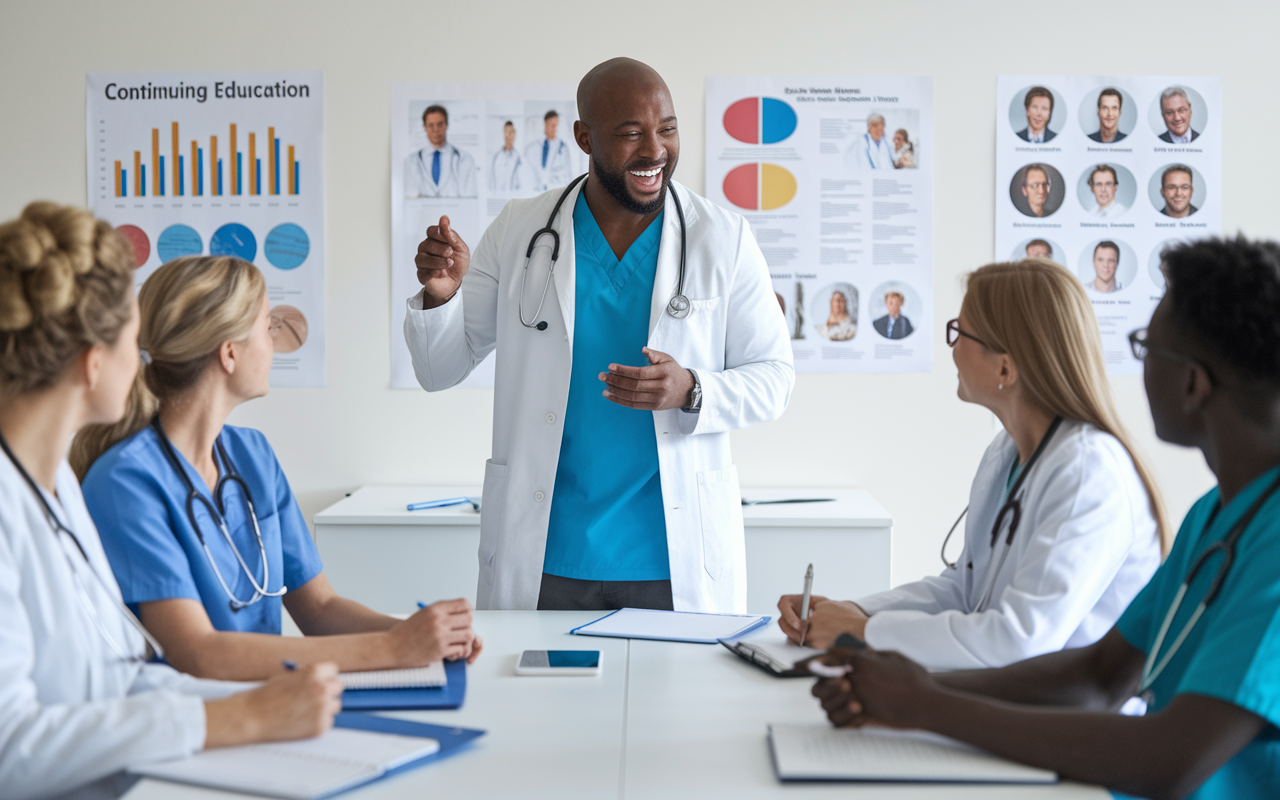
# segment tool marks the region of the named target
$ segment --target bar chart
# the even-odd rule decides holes
[[[113,193],[116,198],[141,197],[299,196],[301,192],[302,165],[299,159],[300,145],[282,142],[275,126],[268,126],[260,148],[258,131],[246,131],[247,153],[239,149],[239,125],[234,122],[227,123],[224,141],[225,162],[219,151],[219,133],[209,133],[202,139],[183,140],[177,120],[169,123],[168,153],[162,149],[162,127],[151,127],[149,150],[137,149],[128,157],[114,159]]]

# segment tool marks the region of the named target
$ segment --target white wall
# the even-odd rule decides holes
[[[366,483],[480,482],[490,439],[492,394],[481,389],[434,394],[389,389],[389,277],[392,266],[389,255],[389,84],[395,80],[575,80],[601,59],[626,54],[649,62],[667,78],[680,116],[683,148],[678,177],[698,191],[703,185],[704,75],[783,73],[910,74],[934,77],[936,150],[936,330],[959,309],[959,275],[993,258],[995,79],[999,72],[1221,75],[1225,100],[1223,227],[1257,236],[1280,236],[1274,188],[1280,184],[1280,161],[1269,157],[1269,143],[1280,129],[1273,56],[1280,5],[1268,0],[1249,2],[859,2],[855,0],[625,3],[573,0],[482,2],[146,2],[3,1],[0,20],[0,218],[11,218],[32,198],[85,203],[84,76],[88,70],[321,68],[325,71],[328,282],[328,387],[322,390],[280,390],[237,411],[233,421],[268,433],[308,516]],[[993,433],[990,414],[955,399],[955,372],[941,343],[932,373],[900,376],[799,376],[791,407],[779,422],[735,435],[734,449],[744,485],[854,485],[868,488],[896,518],[895,582],[938,570],[937,548],[947,528],[964,505],[973,469]],[[1139,378],[1121,377],[1112,382],[1123,417],[1154,464],[1175,520],[1212,482],[1198,454],[1167,447],[1154,439]]]

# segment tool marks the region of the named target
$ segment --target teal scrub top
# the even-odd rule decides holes
[[[664,214],[660,213],[618,260],[580,192],[573,213],[575,245],[575,318],[570,385],[551,510],[543,571],[551,575],[582,580],[617,581],[666,580],[670,578],[665,522],[653,413],[619,406],[601,395],[607,386],[597,378],[612,363],[637,366],[648,364],[641,350],[647,345],[651,304]]]
[[[240,611],[233,611],[227,594],[214,573],[187,512],[188,487],[169,462],[154,429],[148,427],[110,448],[90,467],[82,486],[83,495],[124,598],[136,614],[140,603],[179,598],[201,601],[215,630],[281,634],[282,597],[265,597]],[[225,425],[218,436],[235,470],[249,488],[267,558],[270,591],[297,589],[322,572],[322,563],[299,508],[274,453],[262,432]],[[216,566],[234,595],[241,600],[253,598],[254,590],[218,526],[199,501],[194,504],[196,519]],[[229,534],[257,582],[262,580],[262,559],[242,491],[230,482],[223,492]],[[176,457],[199,494],[212,501],[210,488],[179,452]]]
[[[1190,796],[1196,800],[1247,800],[1280,797],[1280,661],[1280,495],[1271,495],[1238,541],[1235,560],[1218,595],[1153,685],[1148,713],[1161,711],[1179,694],[1198,694],[1228,702],[1267,720],[1260,734]],[[1280,473],[1277,467],[1256,479],[1226,506],[1217,510],[1221,499],[1216,487],[1199,500],[1185,518],[1170,556],[1117,622],[1119,633],[1136,648],[1149,653],[1179,587],[1199,556],[1211,544],[1222,539]],[[1211,584],[1222,557],[1213,556],[1191,585],[1172,624],[1158,658],[1162,659]]]

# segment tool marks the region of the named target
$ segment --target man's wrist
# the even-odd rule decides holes
[[[695,371],[691,369],[686,369],[693,381],[693,385],[687,396],[685,405],[681,407],[681,410],[687,413],[696,413],[700,412],[702,403],[702,391],[700,381]]]

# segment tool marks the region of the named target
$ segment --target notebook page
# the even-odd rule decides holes
[[[339,728],[334,728],[319,738],[294,742],[262,744],[205,751],[181,760],[135,768],[133,773],[179,782],[256,794],[307,800],[372,780],[388,770],[438,751],[439,741],[432,739]]]
[[[749,615],[710,614],[625,608],[609,616],[578,629],[577,633],[631,638],[641,638],[707,641],[713,643],[720,638],[729,638],[763,618]]]
[[[442,687],[447,685],[447,675],[442,660],[421,668],[395,669],[350,672],[341,673],[339,677],[345,689],[359,690],[366,689],[394,689]]]
[[[784,639],[777,641],[770,640],[758,641],[740,641],[739,645],[747,647],[771,661],[779,671],[789,670],[799,661],[818,655],[825,651],[795,645]]]
[[[924,732],[875,729],[838,729],[823,725],[770,725],[770,735],[778,775],[780,779],[819,780],[998,782],[1051,783],[1057,780],[1056,773],[1014,763],[956,741]]]

